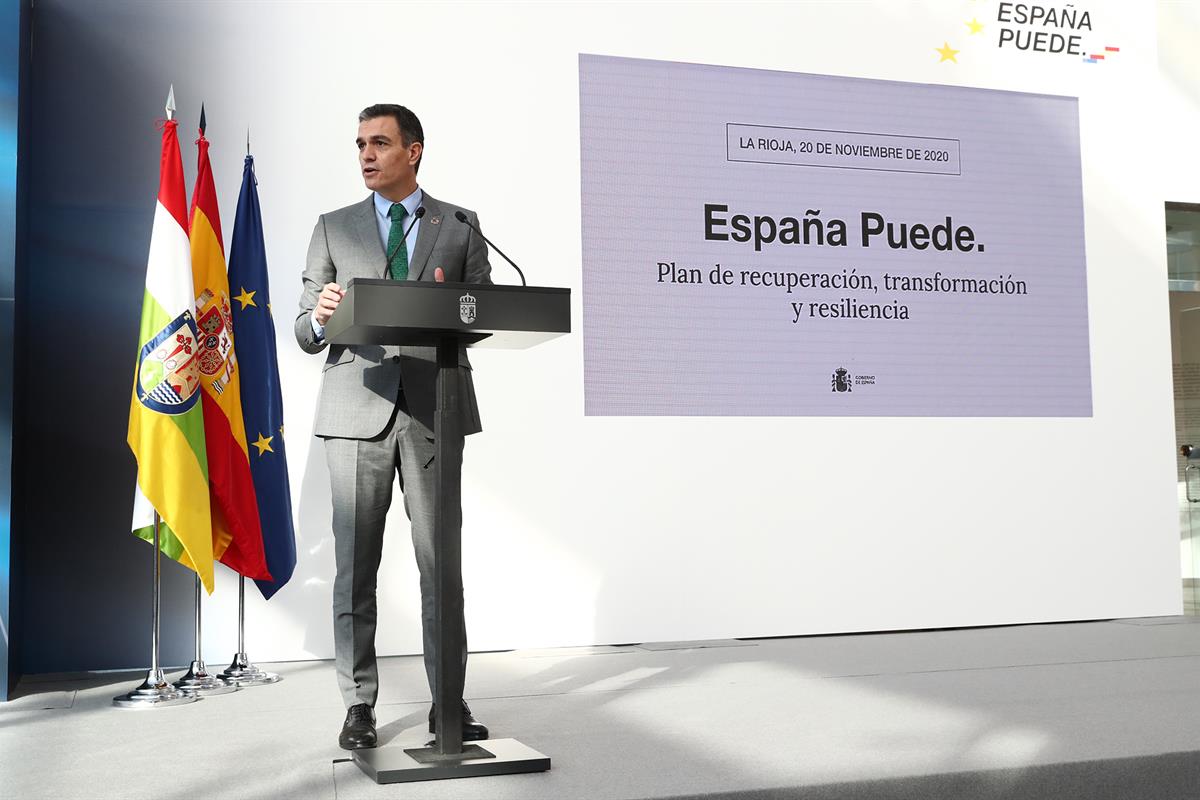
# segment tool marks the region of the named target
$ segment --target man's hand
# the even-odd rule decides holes
[[[326,283],[323,288],[318,298],[317,304],[314,310],[314,318],[319,325],[325,326],[338,306],[345,292],[337,283]]]

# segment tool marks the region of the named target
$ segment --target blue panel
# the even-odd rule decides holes
[[[18,188],[17,171],[19,108],[21,77],[23,11],[29,0],[3,0],[0,4],[0,701],[8,699],[12,618],[10,601],[12,553],[11,519],[12,495],[12,463],[15,291],[18,245]]]
[[[0,298],[0,701],[7,700],[9,673],[10,606],[9,599],[10,589],[11,497],[12,394],[14,313],[14,301],[10,298]]]
[[[156,124],[172,79],[179,99],[189,97],[184,145],[185,172],[195,160],[194,135],[201,94],[182,83],[194,70],[176,64],[179,42],[164,33],[187,29],[186,17],[201,8],[193,4],[63,0],[37,0],[32,29],[36,44],[28,60],[20,134],[24,154],[20,213],[27,215],[26,245],[17,277],[15,440],[12,601],[14,630],[10,664],[24,674],[146,667],[150,656],[151,549],[130,532],[136,464],[124,439],[158,175],[161,135]],[[177,563],[163,559],[161,660],[164,665],[185,665],[193,658],[193,574]],[[86,392],[61,359],[86,347],[88,369]],[[102,121],[81,127],[63,123],[64,107],[72,120]],[[86,408],[88,425],[63,424],[77,417]]]
[[[22,0],[1,0],[0,5],[0,298],[14,298],[15,277],[17,172],[17,145],[20,63],[20,13]],[[12,373],[2,373],[3,378],[9,378]],[[6,340],[10,347],[12,340]]]

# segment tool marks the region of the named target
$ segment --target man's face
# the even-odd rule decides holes
[[[365,186],[394,201],[399,201],[415,190],[416,184],[415,166],[422,152],[422,144],[417,141],[405,148],[396,119],[390,115],[370,119],[359,124],[357,141],[359,160]]]

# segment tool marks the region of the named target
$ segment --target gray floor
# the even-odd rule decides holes
[[[553,757],[550,773],[383,786],[369,782],[335,745],[343,714],[329,661],[270,665],[285,681],[172,709],[138,713],[112,708],[111,697],[137,684],[138,675],[49,676],[21,682],[16,699],[0,706],[0,798],[339,798],[681,798],[685,797],[802,798],[1107,798],[1200,797],[1200,619],[1183,617],[948,631],[525,651],[472,655],[467,692],[475,713],[499,736],[515,738]],[[424,742],[427,701],[419,658],[392,658],[382,661],[381,735],[387,745],[414,746]]]

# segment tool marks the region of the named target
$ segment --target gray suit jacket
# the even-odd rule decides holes
[[[390,419],[402,384],[408,413],[433,431],[436,405],[436,353],[433,347],[361,345],[347,346],[333,345],[326,359],[313,432],[320,437],[369,439],[381,433]],[[313,233],[302,278],[304,287],[295,324],[296,339],[303,350],[315,354],[326,348],[326,341],[317,342],[309,320],[323,285],[335,281],[344,289],[351,278],[386,278],[386,254],[376,225],[373,194],[363,201],[320,216]],[[475,213],[437,200],[424,192],[422,204],[426,210],[422,218],[409,269],[409,280],[433,281],[436,268],[442,267],[447,282],[491,283],[486,244],[469,227],[457,221],[454,213],[462,210],[473,224],[479,224]],[[460,421],[464,435],[480,431],[481,426],[466,349],[459,353]]]

